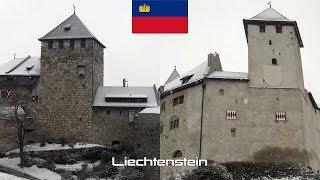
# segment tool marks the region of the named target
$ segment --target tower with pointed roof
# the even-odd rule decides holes
[[[300,54],[300,50],[303,46],[302,40],[299,31],[296,21],[288,19],[271,7],[251,18],[243,20],[248,46],[248,62],[249,66],[248,68],[251,87],[264,88],[295,88],[304,89],[302,66]]]
[[[103,86],[103,68],[104,64],[103,60],[104,50],[105,46],[96,38],[75,14],[72,15],[47,34],[39,39],[41,42],[41,75],[38,89],[39,99],[38,117],[41,128],[51,132],[43,133],[54,137],[69,138],[73,138],[86,140],[90,137],[92,117],[92,106],[96,92],[99,86]],[[42,137],[46,139],[51,137]]]

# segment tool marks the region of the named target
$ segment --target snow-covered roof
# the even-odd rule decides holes
[[[39,76],[40,74],[40,58],[38,57],[32,57],[28,56],[24,58],[17,58],[9,61],[0,65],[0,76],[13,76],[11,75],[20,76]]]
[[[39,39],[41,41],[47,40],[64,39],[94,39],[100,43],[103,47],[105,47],[93,34],[84,24],[77,16],[76,14],[73,14],[59,25],[44,36]]]
[[[220,71],[214,71],[213,73],[208,76],[208,78],[219,79],[228,79],[245,80],[249,80],[248,75],[248,73],[240,72],[236,72]]]
[[[154,107],[150,108],[146,108],[139,112],[139,114],[160,114],[160,107]]]
[[[125,107],[142,108],[151,107],[155,107],[159,106],[157,104],[156,95],[153,87],[137,87],[131,86],[133,87],[112,86],[100,86],[97,91],[93,106],[98,107]],[[147,102],[106,102],[106,97],[128,98],[131,97],[141,97],[143,94],[143,97],[147,97]]]
[[[269,8],[258,14],[252,18],[249,18],[249,20],[264,20],[281,21],[294,21],[287,18],[271,7]]]
[[[165,84],[167,84],[174,80],[175,79],[179,77],[180,77],[179,73],[177,72],[176,67],[175,67],[169,78],[167,80]]]
[[[203,78],[208,72],[208,70],[209,70],[207,61],[204,62],[191,70],[188,72],[177,78],[173,80],[167,84],[164,85],[164,90],[166,91],[171,90],[184,85],[194,82]],[[184,84],[183,85],[181,79],[185,78],[183,77],[189,77],[187,76],[192,76],[188,82]]]
[[[168,91],[184,86],[202,79],[205,77],[213,79],[224,79],[245,80],[249,80],[248,75],[247,73],[242,72],[238,72],[218,71],[214,71],[213,73],[209,74],[208,75],[209,69],[207,60],[201,64],[191,70],[183,75],[175,79],[169,83],[164,85],[164,91]],[[185,83],[181,80],[187,77],[191,77],[190,80]]]

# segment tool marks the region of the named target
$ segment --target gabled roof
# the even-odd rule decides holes
[[[97,91],[95,99],[93,105],[95,107],[112,107],[133,108],[141,108],[154,107],[158,107],[158,106],[155,93],[153,87],[137,87],[131,86],[133,87],[112,86],[100,86]],[[147,102],[132,103],[128,102],[106,102],[106,97],[128,98],[131,97],[145,97],[147,98]]]
[[[174,80],[175,79],[179,77],[180,77],[179,73],[177,72],[176,67],[175,67],[169,78],[167,80],[165,84],[167,84]]]
[[[293,26],[297,37],[298,43],[300,47],[304,47],[302,40],[297,23],[296,21],[289,19],[284,16],[274,9],[270,7],[262,12],[251,18],[245,19],[243,19],[244,28],[245,28],[246,37],[248,37],[248,29],[247,31],[248,24],[261,25],[266,25],[285,26]]]
[[[105,47],[93,34],[84,24],[77,16],[76,14],[73,14],[59,25],[44,36],[39,39],[40,41],[49,40],[68,39],[93,39],[95,40],[105,48]]]
[[[258,14],[252,18],[249,19],[253,20],[265,20],[282,21],[294,21],[288,19],[284,16],[274,9],[270,7],[271,8],[269,8]]]
[[[0,65],[0,76],[40,76],[40,58],[38,57],[34,57],[28,56],[24,58],[17,58],[9,61]]]

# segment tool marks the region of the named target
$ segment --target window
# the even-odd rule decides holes
[[[237,118],[237,111],[226,111],[226,119],[229,120],[236,120]]]
[[[74,40],[70,40],[70,49],[74,49],[74,44],[75,46],[74,41]]]
[[[272,59],[272,64],[275,65],[279,64],[277,63],[277,59],[275,58]]]
[[[161,105],[161,111],[165,111],[165,103],[164,101]]]
[[[260,33],[265,33],[265,26],[259,26],[260,30]]]
[[[170,130],[175,129],[179,127],[179,120],[178,116],[173,116],[170,120]]]
[[[52,49],[53,47],[53,41],[48,41],[48,49]]]
[[[276,112],[275,115],[275,120],[278,121],[286,121],[286,112]]]
[[[96,113],[94,114],[98,114],[98,110],[93,111]]]
[[[219,93],[222,97],[224,95],[224,91],[225,90],[221,89],[220,88]]]
[[[59,40],[59,48],[62,49],[63,47],[63,40]]]
[[[282,33],[282,27],[281,26],[277,26],[276,29],[276,33]]]
[[[111,114],[111,110],[106,110],[106,115],[110,115]]]
[[[1,98],[7,98],[8,97],[8,93],[7,90],[1,90]]]
[[[81,47],[84,48],[86,44],[86,40],[84,39],[82,39],[81,42]]]
[[[272,45],[272,40],[269,40],[269,45]]]
[[[187,76],[186,76],[180,79],[182,82],[182,84],[184,84],[188,82],[192,77],[194,75],[189,75]]]
[[[180,104],[183,104],[184,102],[184,96],[180,96],[173,99],[173,106]]]
[[[182,152],[179,150],[178,150],[174,152],[173,157],[174,158],[178,158],[182,157]]]
[[[236,135],[236,128],[232,128],[231,131],[231,137],[235,137]]]

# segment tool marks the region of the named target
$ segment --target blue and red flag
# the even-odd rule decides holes
[[[188,0],[133,0],[132,5],[132,32],[135,33],[188,33]]]

